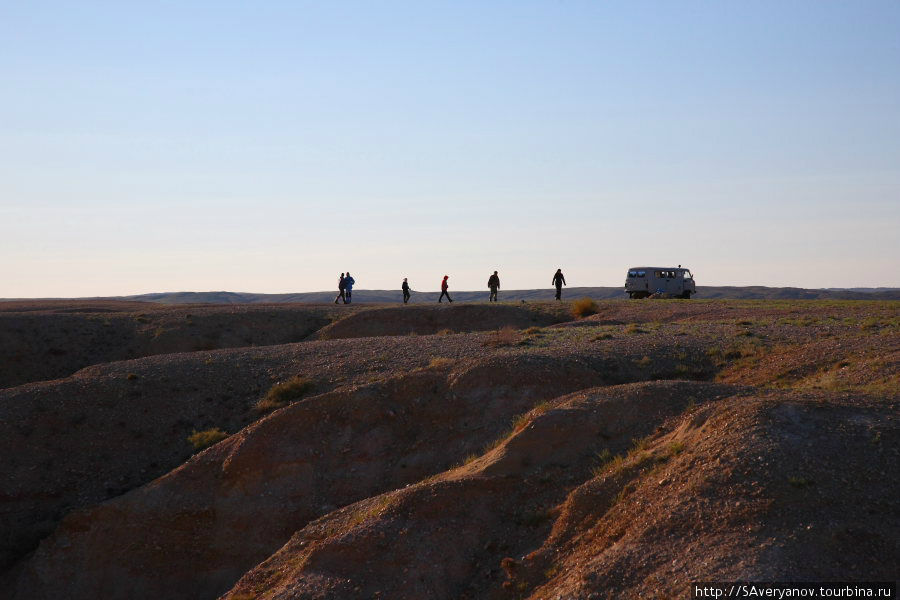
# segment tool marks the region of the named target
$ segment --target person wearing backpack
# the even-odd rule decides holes
[[[553,277],[552,282],[556,289],[556,294],[555,299],[560,302],[561,298],[561,294],[562,286],[566,284],[564,276],[560,268],[556,272]]]
[[[441,303],[444,296],[446,296],[449,302],[452,303],[452,300],[448,292],[448,281],[449,275],[444,275],[441,286],[441,294],[439,298],[438,302]]]
[[[345,294],[345,303],[350,303],[352,299],[352,288],[355,283],[354,279],[348,271],[344,280]]]
[[[405,279],[404,277],[401,288],[403,293],[403,304],[407,304],[410,298],[410,288],[406,277]]]
[[[487,284],[490,290],[489,302],[496,302],[498,290],[500,286],[500,279],[499,281],[498,271],[495,270],[493,274],[489,278]]]
[[[344,301],[342,302],[346,304],[347,302],[345,295],[345,277],[344,273],[341,273],[338,286],[339,292],[334,301],[335,304],[338,304],[338,300]]]

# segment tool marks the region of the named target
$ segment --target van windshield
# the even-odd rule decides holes
[[[687,270],[683,271],[683,278],[686,279],[691,279],[693,278],[691,273]]]

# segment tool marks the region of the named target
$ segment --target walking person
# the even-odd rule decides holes
[[[490,290],[489,302],[496,302],[498,290],[500,286],[500,279],[499,281],[498,271],[495,270],[493,274],[489,278],[487,284]]]
[[[452,303],[452,300],[448,292],[448,281],[449,275],[444,275],[441,286],[441,294],[438,302],[441,303],[444,296],[446,296],[449,302]]]
[[[403,294],[403,304],[407,304],[410,298],[410,288],[408,283],[407,278],[404,278],[401,286]]]
[[[562,286],[566,284],[564,276],[560,268],[556,272],[553,277],[552,282],[556,289],[556,294],[555,299],[560,302],[561,298]]]
[[[348,271],[344,280],[345,294],[345,303],[350,303],[352,298],[352,288],[355,283],[355,281]]]
[[[345,274],[341,273],[338,285],[339,292],[334,301],[335,304],[338,304],[338,300],[342,300],[345,304],[347,303],[345,295]]]

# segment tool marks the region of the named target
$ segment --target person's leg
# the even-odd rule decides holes
[[[452,303],[453,301],[449,294],[450,293],[447,293],[447,297],[449,302]]]

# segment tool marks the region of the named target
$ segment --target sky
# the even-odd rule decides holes
[[[181,291],[299,292],[334,289],[340,272],[350,270],[360,289],[393,289],[407,276],[414,290],[436,290],[446,273],[452,289],[483,289],[490,273],[498,269],[504,289],[546,288],[559,266],[572,286],[619,286],[629,266],[688,266],[699,284],[819,287],[900,286],[900,1],[611,2],[595,1],[233,2],[224,1],[34,2],[0,3],[0,297],[71,297]]]

